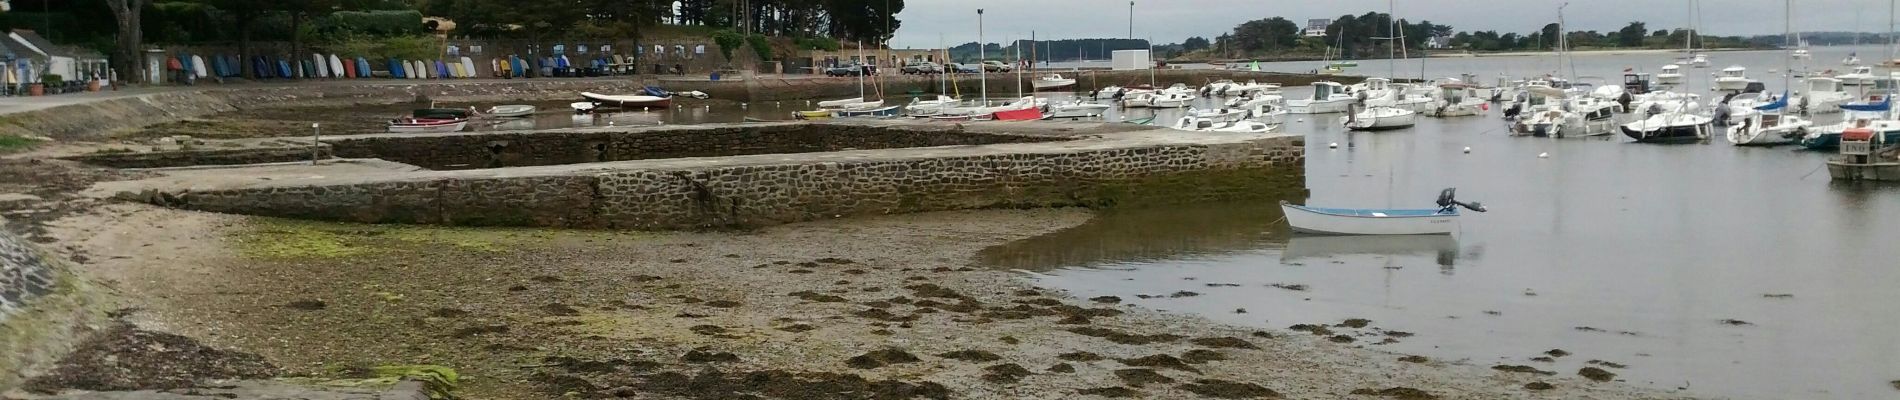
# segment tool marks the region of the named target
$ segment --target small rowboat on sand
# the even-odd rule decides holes
[[[834,111],[830,110],[816,110],[812,111],[796,111],[792,114],[795,119],[826,119],[831,118]]]
[[[519,118],[531,115],[536,112],[536,107],[532,105],[500,105],[491,108],[483,114],[490,117],[505,118]]]
[[[642,95],[607,95],[588,92],[584,92],[580,95],[586,100],[598,106],[613,106],[623,108],[667,108],[671,106],[671,97],[665,97]]]
[[[1281,205],[1287,221],[1295,233],[1325,235],[1418,235],[1453,234],[1459,230],[1458,220],[1460,207],[1479,212],[1488,211],[1480,203],[1463,203],[1454,199],[1455,187],[1443,190],[1437,202],[1439,209],[1363,209],[1319,208],[1295,205],[1282,201]]]
[[[404,117],[391,121],[388,126],[388,132],[395,133],[431,133],[458,132],[467,127],[468,119],[439,119]]]

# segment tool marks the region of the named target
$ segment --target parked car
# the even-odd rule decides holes
[[[939,74],[944,72],[944,68],[936,63],[927,61],[916,62],[905,65],[902,69],[902,73],[907,74]]]
[[[984,61],[982,65],[986,72],[1010,72],[1015,68],[1010,64],[999,61],[989,60],[991,61]]]
[[[951,63],[947,65],[947,71],[960,74],[966,73],[971,74],[979,73],[981,66],[974,64]]]
[[[874,67],[856,64],[845,64],[828,68],[824,71],[827,76],[841,77],[848,76],[857,76],[863,74],[875,75],[876,71]]]

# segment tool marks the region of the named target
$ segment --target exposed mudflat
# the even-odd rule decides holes
[[[1397,355],[1333,344],[1312,335],[1244,329],[1033,288],[1015,272],[972,267],[974,254],[984,247],[1083,223],[1092,213],[1079,209],[953,212],[802,223],[746,232],[652,233],[368,226],[259,219],[119,204],[87,209],[50,222],[50,235],[88,258],[81,271],[122,295],[130,319],[144,329],[184,335],[213,347],[260,356],[289,375],[339,379],[372,366],[430,364],[454,367],[463,375],[461,394],[469,398],[529,399],[563,396],[716,399],[752,394],[769,398],[1268,398],[1380,398],[1677,398],[1670,395],[1565,374],[1554,376],[1497,371],[1482,366],[1400,361]]]

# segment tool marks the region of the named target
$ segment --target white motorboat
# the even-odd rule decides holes
[[[1159,90],[1158,93],[1171,94],[1179,94],[1194,95],[1199,94],[1197,90],[1190,87],[1183,83],[1175,83],[1167,88]]]
[[[1288,113],[1284,98],[1278,95],[1258,94],[1251,94],[1231,99],[1225,103],[1226,109],[1243,110],[1251,113],[1251,118],[1273,125],[1279,125],[1284,124]]]
[[[1122,100],[1134,97],[1142,94],[1155,92],[1152,88],[1147,86],[1127,87],[1115,86],[1111,85],[1100,89],[1093,93],[1092,96],[1095,100]]]
[[[1700,96],[1696,94],[1670,91],[1658,91],[1639,95],[1633,96],[1628,112],[1650,115],[1661,113],[1665,111],[1665,107],[1674,107],[1686,104],[1690,110],[1700,108],[1698,101]]]
[[[1280,86],[1276,84],[1261,84],[1251,80],[1243,84],[1233,84],[1226,87],[1222,94],[1228,96],[1239,96],[1251,94],[1278,94],[1280,91]]]
[[[988,116],[1000,112],[1018,111],[1039,108],[1038,99],[1033,96],[1026,96],[1009,103],[1000,105],[981,104],[969,106],[946,107],[942,111],[940,116]]]
[[[1383,93],[1382,97],[1369,97],[1363,102],[1368,106],[1377,107],[1381,106],[1398,108],[1416,112],[1423,112],[1433,109],[1434,103],[1430,92],[1421,92],[1412,90],[1412,85],[1394,84],[1388,86],[1385,90],[1378,92],[1368,92],[1368,96],[1374,93]]]
[[[1505,112],[1507,120],[1515,116],[1510,126],[1511,136],[1522,136],[1554,137],[1563,136],[1566,129],[1573,129],[1569,125],[1580,124],[1583,119],[1573,114],[1566,105],[1569,103],[1564,90],[1544,85],[1531,85],[1519,93],[1519,97]]]
[[[1427,116],[1443,118],[1448,117],[1475,116],[1489,107],[1480,97],[1475,94],[1472,86],[1461,83],[1447,83],[1438,85],[1439,93],[1433,101],[1432,107],[1424,112]]]
[[[1415,125],[1417,113],[1413,111],[1394,107],[1380,106],[1372,106],[1358,112],[1351,113],[1345,117],[1341,117],[1342,125],[1350,130],[1361,131],[1369,131],[1402,129],[1409,128]]]
[[[1724,125],[1729,125],[1738,123],[1760,112],[1755,108],[1775,101],[1769,94],[1758,92],[1749,92],[1734,95],[1718,105],[1712,116],[1715,120]]]
[[[1722,69],[1720,73],[1714,80],[1715,89],[1723,91],[1739,91],[1745,89],[1748,84],[1753,81],[1746,77],[1746,68],[1742,66],[1737,65]]]
[[[1836,78],[1820,77],[1812,77],[1807,79],[1807,87],[1795,104],[1796,108],[1805,114],[1816,114],[1837,113],[1842,111],[1840,106],[1856,98],[1853,94],[1845,90],[1844,81]]]
[[[1708,68],[1711,64],[1707,55],[1698,53],[1693,56],[1690,62],[1690,65],[1695,68]]]
[[[1767,146],[1791,144],[1807,134],[1807,129],[1812,126],[1812,121],[1793,115],[1778,113],[1757,113],[1741,123],[1729,126],[1726,132],[1726,137],[1730,143],[1740,146]]]
[[[536,112],[536,107],[532,105],[498,105],[491,108],[482,114],[489,117],[504,118],[518,118],[530,116]]]
[[[463,118],[449,119],[415,118],[411,117],[404,117],[390,121],[387,128],[388,133],[435,133],[458,132],[464,130],[468,124],[468,120]]]
[[[1662,66],[1659,73],[1654,75],[1658,84],[1671,85],[1677,85],[1682,83],[1684,76],[1680,71],[1680,66],[1672,64]]]
[[[1209,110],[1190,108],[1186,112],[1187,116],[1212,120],[1217,123],[1225,123],[1250,119],[1249,110],[1227,108],[1216,110]]]
[[[1638,121],[1622,125],[1620,128],[1623,133],[1637,142],[1650,143],[1680,143],[1706,140],[1715,131],[1712,118],[1694,113],[1687,101],[1673,106],[1662,106],[1665,110]]]
[[[1148,93],[1125,99],[1123,103],[1124,107],[1170,108],[1180,108],[1189,106],[1196,98],[1193,94],[1163,91],[1165,92]]]
[[[935,97],[927,100],[923,98],[914,98],[906,107],[906,115],[914,117],[928,117],[942,114],[944,109],[957,106],[960,102],[956,99],[948,96],[939,95]]]
[[[1264,133],[1272,131],[1275,126],[1260,122],[1243,119],[1225,121],[1192,115],[1181,117],[1171,128],[1178,130],[1206,132],[1253,133]]]
[[[1442,191],[1437,202],[1438,208],[1428,209],[1361,209],[1323,208],[1295,205],[1282,201],[1281,205],[1285,217],[1293,232],[1300,234],[1335,235],[1432,235],[1453,234],[1459,231],[1458,216],[1460,207],[1479,212],[1488,211],[1480,203],[1463,203],[1455,199],[1455,188]]]
[[[1074,79],[1065,78],[1059,74],[1051,74],[1045,76],[1039,77],[1031,82],[1035,90],[1039,91],[1047,89],[1053,89],[1072,86],[1078,82]]]
[[[1227,95],[1227,89],[1240,85],[1232,80],[1222,79],[1204,85],[1200,90],[1203,95],[1212,96],[1223,96]]]
[[[1322,114],[1346,112],[1350,105],[1357,102],[1357,97],[1344,93],[1345,86],[1335,82],[1319,81],[1312,84],[1314,95],[1309,99],[1302,99],[1288,100],[1287,105],[1290,112],[1296,114]]]
[[[1872,66],[1855,66],[1850,73],[1841,74],[1834,77],[1840,80],[1842,85],[1847,86],[1853,86],[1874,85],[1880,77],[1875,74]]]
[[[1103,115],[1111,106],[1103,104],[1089,103],[1078,101],[1070,103],[1050,105],[1047,110],[1048,114],[1045,118],[1074,118],[1097,117]]]

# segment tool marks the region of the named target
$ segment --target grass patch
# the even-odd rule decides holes
[[[39,143],[39,140],[24,137],[7,134],[0,134],[0,153],[8,152],[23,151],[31,148]]]

